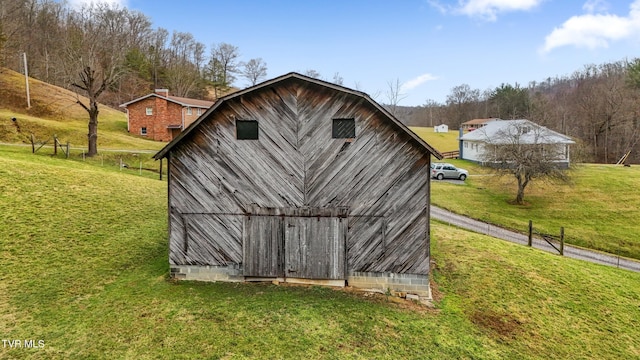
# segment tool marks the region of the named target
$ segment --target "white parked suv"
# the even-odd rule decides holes
[[[440,180],[442,180],[446,178],[451,179],[458,179],[464,181],[468,176],[468,171],[464,169],[455,167],[454,165],[447,163],[433,163],[431,166],[431,177]]]

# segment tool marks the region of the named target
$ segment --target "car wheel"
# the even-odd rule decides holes
[[[467,176],[465,174],[461,174],[459,178],[459,179],[463,181],[465,180]]]
[[[442,180],[444,179],[444,175],[441,173],[442,174],[438,174],[437,177],[438,180]]]

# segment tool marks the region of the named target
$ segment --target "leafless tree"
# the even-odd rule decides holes
[[[183,32],[174,32],[169,45],[166,78],[168,87],[174,95],[178,96],[189,97],[195,92],[202,78],[200,68],[204,58],[204,45],[196,41],[192,34]]]
[[[313,69],[307,69],[303,74],[309,77],[317,79],[321,78],[321,74],[317,71]]]
[[[255,85],[262,79],[266,78],[267,74],[267,65],[262,58],[256,58],[252,59],[245,63],[243,63],[243,68],[241,72],[241,75],[248,80],[251,86]]]
[[[240,55],[238,47],[227,43],[221,43],[219,44],[213,44],[211,51],[210,60],[207,66],[206,72],[208,80],[213,84],[216,90],[221,89],[223,90],[229,88],[235,80],[235,76],[239,71],[239,57]]]
[[[385,93],[389,110],[395,117],[400,117],[398,104],[408,96],[402,92],[402,84],[397,77],[394,81],[387,81],[387,89]]]
[[[344,81],[343,77],[338,73],[340,72],[335,72],[332,81],[335,84],[339,85],[343,85]]]
[[[77,103],[88,112],[89,117],[88,128],[88,149],[87,156],[93,156],[97,154],[98,125],[98,116],[99,112],[98,99],[104,91],[117,81],[124,71],[122,64],[127,50],[130,46],[133,39],[131,34],[132,24],[142,23],[150,27],[150,23],[142,13],[133,12],[103,3],[82,8],[78,11],[71,11],[67,19],[66,30],[64,40],[66,53],[65,68],[70,80],[70,85],[88,97],[88,104],[78,98]]]
[[[509,175],[515,177],[517,184],[517,192],[514,202],[516,204],[524,204],[525,188],[535,179],[567,182],[569,178],[568,173],[563,167],[558,165],[558,161],[564,159],[567,144],[557,143],[549,139],[545,128],[529,122],[516,122],[485,138],[486,145],[481,151],[482,160],[491,166],[496,176]],[[480,128],[477,132],[483,132],[485,128]]]
[[[480,90],[471,88],[468,84],[462,84],[451,89],[451,93],[447,96],[446,103],[448,110],[448,115],[449,125],[455,128],[459,127],[462,123],[475,118],[481,117],[484,112],[480,110],[484,107],[481,104]]]

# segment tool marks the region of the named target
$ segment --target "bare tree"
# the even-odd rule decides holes
[[[243,63],[243,68],[241,72],[241,75],[248,80],[251,86],[255,85],[262,79],[266,78],[267,74],[267,65],[262,58],[256,58],[252,59],[245,63]]]
[[[335,84],[339,85],[343,85],[344,81],[343,77],[341,76],[340,76],[339,72],[334,73],[334,74],[332,82]]]
[[[104,91],[117,81],[124,71],[123,62],[126,52],[132,42],[131,25],[140,22],[149,27],[150,23],[142,14],[102,3],[85,7],[78,11],[71,11],[68,16],[64,41],[67,54],[64,64],[72,87],[82,91],[88,98],[88,104],[78,98],[77,103],[88,112],[89,117],[88,128],[88,149],[87,156],[93,156],[97,154],[99,98]]]
[[[528,121],[516,121],[489,136],[485,132],[486,127],[475,131],[485,133],[485,140],[486,144],[481,151],[483,161],[493,167],[495,176],[511,175],[516,178],[517,184],[517,192],[514,202],[516,204],[523,204],[526,187],[535,179],[567,182],[569,178],[566,169],[559,165],[559,161],[565,159],[568,144],[573,142],[558,142],[552,139],[549,130]]]
[[[399,116],[398,108],[399,102],[406,98],[406,94],[402,93],[402,84],[397,77],[396,80],[387,82],[387,90],[385,94],[388,102],[389,109],[392,114],[397,117]]]
[[[181,32],[174,32],[169,46],[166,79],[171,90],[176,96],[182,96],[186,97],[191,96],[193,92],[197,90],[198,85],[201,81],[201,73],[199,67],[203,61],[204,45],[196,41],[192,34]]]
[[[321,74],[317,71],[313,69],[309,69],[305,71],[304,74],[305,75],[309,77],[317,79],[321,78]]]
[[[205,72],[207,78],[214,86],[215,90],[229,88],[235,80],[235,76],[239,71],[239,58],[240,54],[237,47],[227,43],[222,43],[218,44],[214,44],[212,47],[210,59]]]
[[[451,89],[451,94],[447,96],[446,103],[448,107],[448,117],[449,125],[455,128],[459,127],[462,123],[478,117],[482,113],[480,103],[481,99],[480,94],[480,90],[471,88],[468,84],[462,84]]]

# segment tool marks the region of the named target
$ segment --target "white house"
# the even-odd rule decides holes
[[[441,124],[434,127],[434,132],[439,133],[447,133],[449,130],[448,125],[444,124]]]
[[[497,120],[489,122],[484,126],[473,131],[466,133],[459,138],[460,142],[460,158],[480,163],[491,163],[491,151],[500,145],[515,144],[542,144],[544,149],[548,153],[554,154],[554,161],[563,167],[568,167],[570,163],[570,155],[569,146],[575,143],[571,138],[525,119],[517,120]]]

